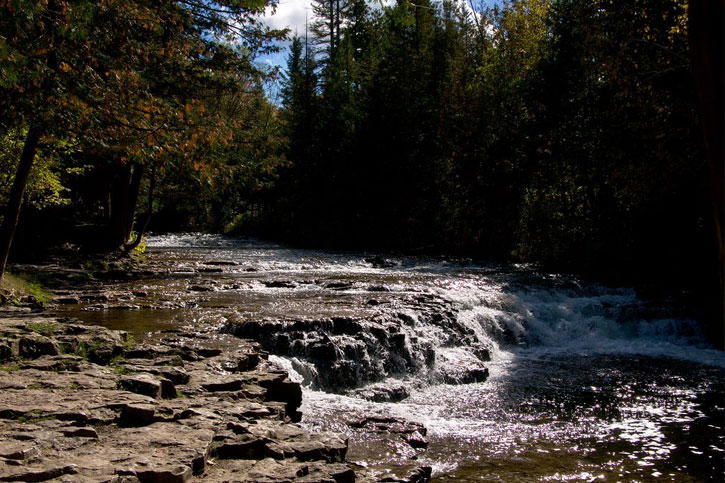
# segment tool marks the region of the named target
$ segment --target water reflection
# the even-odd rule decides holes
[[[65,312],[85,320],[142,334],[179,326],[220,326],[226,319],[251,320],[269,319],[310,320],[342,315],[365,318],[395,314],[410,322],[402,328],[409,340],[427,341],[435,350],[438,363],[464,366],[474,358],[486,359],[490,375],[487,382],[461,385],[433,384],[428,373],[392,374],[381,385],[402,385],[411,396],[399,403],[375,403],[356,397],[306,390],[303,408],[304,423],[312,428],[328,428],[350,435],[349,459],[381,468],[412,461],[433,466],[438,481],[722,481],[725,444],[723,385],[725,358],[721,352],[706,348],[699,337],[697,321],[677,313],[670,307],[641,302],[632,289],[585,284],[566,277],[538,274],[523,267],[485,267],[470,262],[398,257],[386,268],[367,263],[363,254],[315,252],[222,237],[184,235],[151,239],[149,260],[157,270],[152,278],[116,284],[117,297],[101,304],[85,303]],[[429,447],[424,453],[392,439],[351,426],[350,422],[370,415],[391,416],[418,421],[428,428]],[[453,340],[449,329],[422,322],[415,306],[404,301],[423,296],[454,307],[456,322],[466,329],[465,338]],[[271,358],[291,371],[291,359]],[[114,306],[133,303],[135,310],[116,310]]]

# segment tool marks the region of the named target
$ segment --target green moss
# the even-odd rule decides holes
[[[21,299],[26,296],[34,297],[39,303],[44,305],[50,302],[53,295],[36,280],[29,277],[15,274],[5,273],[0,283],[0,288],[10,292],[10,302],[18,306],[22,304]]]
[[[19,422],[25,424],[33,424],[38,423],[44,421],[56,420],[58,418],[54,415],[47,415],[45,416],[32,417],[26,416],[22,416],[16,419]]]
[[[8,363],[4,364],[0,364],[0,371],[8,373],[14,372],[20,370],[20,366],[16,363]]]

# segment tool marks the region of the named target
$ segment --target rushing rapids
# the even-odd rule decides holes
[[[276,362],[306,387],[302,410],[306,426],[330,428],[351,435],[350,458],[392,474],[414,463],[431,465],[438,481],[546,481],[639,480],[701,481],[722,478],[725,447],[723,395],[725,355],[706,346],[697,320],[671,301],[644,301],[633,290],[581,282],[571,277],[537,273],[528,267],[478,265],[468,261],[297,250],[271,244],[204,235],[167,235],[148,238],[150,272],[139,280],[113,283],[112,293],[86,294],[80,304],[63,306],[64,311],[84,320],[134,332],[140,337],[179,326],[204,326],[258,341]]]

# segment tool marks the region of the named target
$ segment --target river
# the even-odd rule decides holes
[[[267,243],[205,234],[148,236],[149,273],[139,280],[112,282],[113,297],[99,301],[89,297],[82,304],[59,309],[82,320],[132,332],[139,340],[178,326],[204,326],[258,340],[270,354],[270,358],[304,385],[303,425],[343,432],[351,438],[348,458],[383,475],[417,465],[431,466],[435,481],[723,481],[725,451],[725,355],[704,343],[699,322],[673,300],[640,300],[632,288],[605,286],[562,275],[540,273],[527,266],[484,265],[462,260],[303,250]],[[428,448],[417,448],[363,421],[390,418],[424,425]]]

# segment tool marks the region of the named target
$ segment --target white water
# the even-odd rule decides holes
[[[465,369],[478,361],[476,354],[484,347],[490,355],[486,382],[461,385],[434,384],[427,373],[388,375],[381,385],[406,387],[411,396],[398,403],[375,403],[355,397],[306,390],[302,409],[306,426],[329,428],[351,434],[351,458],[386,467],[390,460],[410,458],[409,449],[386,449],[369,442],[372,436],[352,430],[345,421],[368,414],[389,415],[417,421],[427,426],[431,445],[418,461],[432,466],[441,480],[475,481],[548,481],[639,480],[703,481],[721,475],[725,438],[722,430],[724,353],[707,346],[700,323],[670,301],[641,301],[632,288],[587,284],[569,277],[534,273],[526,267],[487,267],[464,261],[398,257],[390,268],[378,268],[364,261],[366,255],[291,249],[268,243],[192,234],[149,237],[149,247],[172,261],[174,269],[214,259],[236,262],[216,279],[246,282],[246,287],[218,299],[236,311],[273,317],[293,314],[302,318],[367,312],[366,300],[382,296],[387,304],[376,309],[378,313],[403,312],[412,323],[400,327],[407,341],[417,340],[433,344],[437,365]],[[425,322],[413,307],[396,301],[421,294],[453,304],[456,320],[471,333],[454,345],[443,327]],[[295,370],[316,371],[306,360],[273,356],[271,361],[288,370],[297,381],[310,380]],[[294,281],[291,287],[270,288],[263,283],[269,279]],[[325,283],[342,281],[350,285],[336,293],[326,289]],[[370,293],[370,286],[385,287],[386,293]]]

